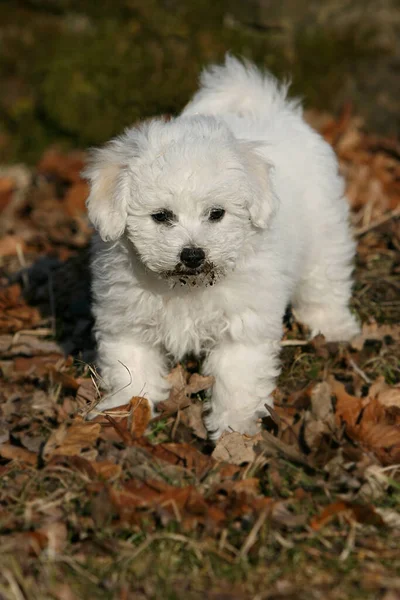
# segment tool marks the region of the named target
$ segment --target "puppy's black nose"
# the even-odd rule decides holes
[[[180,257],[181,262],[187,267],[191,269],[195,269],[201,266],[205,259],[205,254],[202,248],[191,247],[187,247],[182,249]]]

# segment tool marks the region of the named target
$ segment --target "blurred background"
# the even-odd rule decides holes
[[[81,148],[101,143],[139,119],[161,113],[176,114],[185,104],[195,89],[199,72],[205,64],[222,59],[226,50],[248,58],[278,74],[293,78],[292,94],[302,95],[306,106],[337,114],[346,106],[362,117],[367,128],[381,134],[396,136],[400,128],[400,0],[191,0],[1,0],[0,8],[0,162],[22,162],[34,164],[48,146],[57,143],[64,149]]]

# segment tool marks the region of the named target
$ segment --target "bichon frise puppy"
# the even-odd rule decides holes
[[[258,417],[266,413],[279,369],[278,360],[283,317],[290,302],[297,317],[315,334],[322,332],[328,340],[347,340],[358,333],[358,326],[348,307],[354,249],[348,225],[348,209],[335,155],[329,145],[303,121],[299,103],[286,97],[287,87],[251,65],[227,56],[224,66],[214,66],[202,73],[200,89],[179,117],[170,120],[154,119],[131,128],[94,153],[85,174],[92,185],[87,204],[89,216],[100,236],[94,242],[93,277],[95,328],[98,347],[98,364],[108,395],[98,406],[99,411],[124,404],[134,395],[146,396],[154,405],[168,397],[169,387],[165,377],[171,363],[190,353],[205,357],[203,371],[215,377],[206,425],[214,440],[228,429],[252,434]]]

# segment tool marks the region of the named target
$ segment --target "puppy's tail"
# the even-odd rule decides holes
[[[200,89],[183,111],[184,115],[203,114],[235,113],[242,115],[248,115],[273,114],[282,110],[287,109],[301,114],[300,101],[286,98],[290,82],[279,83],[270,72],[262,72],[254,65],[246,60],[242,62],[227,53],[224,65],[214,65],[204,70],[200,77]]]

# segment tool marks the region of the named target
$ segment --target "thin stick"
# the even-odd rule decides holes
[[[349,363],[353,369],[367,384],[371,384],[372,382],[371,380],[354,361],[353,359],[349,358],[348,359]]]
[[[304,346],[310,344],[310,340],[283,340],[279,343],[282,347],[289,346]]]
[[[388,213],[380,219],[363,227],[359,228],[354,231],[354,235],[358,237],[363,235],[368,232],[376,228],[390,220],[399,216],[400,216],[400,207],[397,208]]]
[[[243,558],[247,555],[251,548],[254,544],[256,542],[257,536],[267,517],[271,510],[271,506],[266,506],[259,516],[257,520],[252,528],[241,549],[239,553],[239,558]]]

